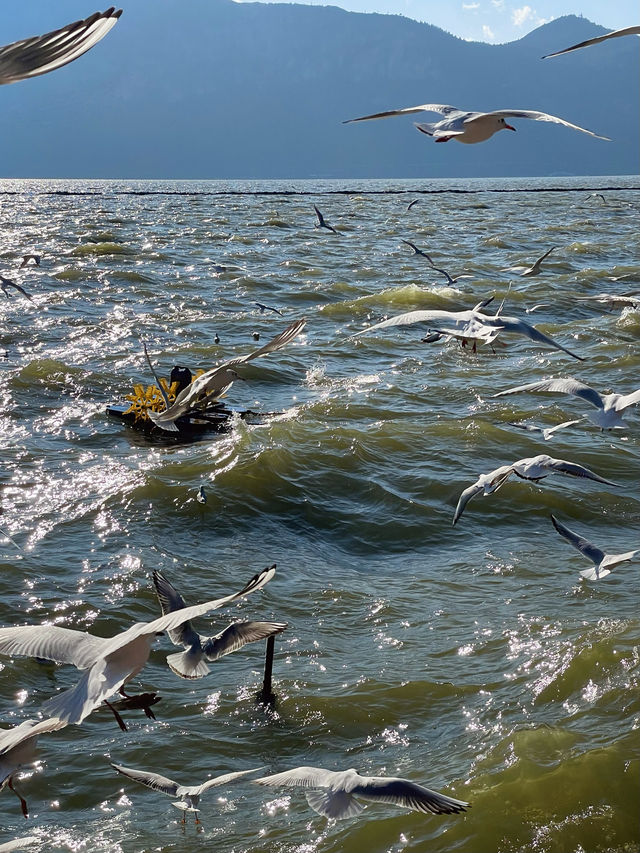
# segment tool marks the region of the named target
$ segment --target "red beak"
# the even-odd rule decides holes
[[[510,125],[505,122],[505,128],[514,131],[516,131],[516,128]]]

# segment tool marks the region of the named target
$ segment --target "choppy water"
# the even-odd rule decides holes
[[[159,613],[149,582],[152,569],[163,569],[191,603],[235,590],[266,564],[278,562],[278,574],[268,587],[231,610],[234,617],[286,619],[291,627],[276,643],[277,710],[271,715],[253,701],[261,681],[262,643],[216,663],[208,679],[182,682],[164,664],[169,641],[162,639],[136,684],[163,693],[156,724],[131,711],[126,734],[103,712],[40,741],[41,767],[20,782],[33,813],[27,824],[9,790],[0,796],[0,841],[30,830],[43,850],[344,852],[375,851],[590,853],[637,851],[640,792],[638,564],[625,564],[600,583],[585,583],[577,573],[588,565],[550,526],[550,511],[613,553],[640,546],[640,425],[634,410],[625,433],[602,433],[587,423],[562,431],[548,443],[506,425],[516,418],[548,425],[586,413],[581,402],[555,395],[521,395],[491,401],[493,392],[550,375],[573,375],[599,388],[629,392],[640,385],[640,313],[576,301],[577,295],[640,290],[638,179],[587,178],[538,181],[174,184],[13,181],[2,185],[1,269],[34,295],[0,300],[2,467],[0,524],[25,550],[0,537],[0,624],[51,622],[107,635]],[[301,763],[408,777],[473,803],[465,816],[430,817],[372,804],[361,818],[331,825],[309,809],[302,793],[241,784],[203,799],[203,833],[181,828],[167,798],[115,776],[109,760],[197,783],[212,774],[267,765],[273,773]],[[163,374],[177,362],[200,368],[255,348],[254,330],[264,341],[303,314],[309,321],[297,344],[246,367],[228,397],[232,404],[284,413],[263,426],[236,425],[230,433],[188,445],[149,440],[105,416],[105,406],[149,378],[139,342],[144,335]],[[526,318],[587,359],[584,363],[510,336],[507,348],[470,354],[455,344],[422,345],[420,328],[389,329],[356,342],[348,336],[386,315],[418,308],[469,308],[486,295],[507,293],[510,265],[530,263],[552,245],[558,246],[537,278],[514,278],[505,311]],[[450,525],[458,494],[481,473],[539,451],[577,461],[622,484],[619,489],[557,476],[538,486],[517,481],[472,502],[455,530]],[[0,675],[1,717],[6,726],[32,716],[51,693],[76,682],[76,671],[4,658]],[[413,240],[450,271],[474,273],[451,288],[399,240]],[[16,273],[21,254],[41,251],[43,265]],[[313,202],[341,235],[314,229]],[[276,306],[285,316],[258,313],[254,301]],[[468,189],[475,193],[414,194],[429,189]],[[208,491],[206,507],[194,500],[201,483]]]

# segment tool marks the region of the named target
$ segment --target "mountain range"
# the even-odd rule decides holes
[[[54,73],[0,88],[3,133],[0,137],[0,175],[11,177],[205,178],[323,178],[631,174],[638,173],[640,144],[638,112],[640,65],[637,37],[627,37],[543,62],[542,55],[606,31],[583,17],[567,16],[541,26],[518,41],[497,45],[464,41],[436,27],[396,15],[352,13],[335,7],[286,4],[238,3],[228,0],[138,0],[125,7],[121,20],[105,40],[79,60]],[[453,141],[439,145],[413,128],[412,120],[437,121],[433,113],[343,126],[342,120],[365,114],[431,102],[475,110],[530,109],[548,112],[612,138],[608,143],[553,124],[516,119],[517,133],[501,132],[485,143],[468,146]]]

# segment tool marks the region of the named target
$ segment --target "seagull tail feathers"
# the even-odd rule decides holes
[[[179,432],[178,428],[173,421],[163,419],[164,412],[160,413],[148,412],[149,417],[154,424],[161,429],[170,432]]]
[[[612,572],[608,569],[599,569],[599,571],[596,567],[592,567],[587,569],[580,571],[580,575],[587,580],[599,580]]]
[[[311,808],[318,813],[330,819],[338,820],[355,816],[361,813],[365,807],[349,794],[343,791],[335,792],[320,791],[314,790],[305,792],[306,798]]]
[[[195,679],[203,677],[209,673],[209,668],[203,659],[202,653],[194,654],[189,650],[171,655],[166,658],[169,668],[177,675],[186,679]]]

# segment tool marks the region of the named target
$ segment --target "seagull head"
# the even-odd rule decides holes
[[[516,131],[516,128],[508,124],[504,118],[501,117],[497,120],[499,121],[500,129],[507,129],[512,131]]]

